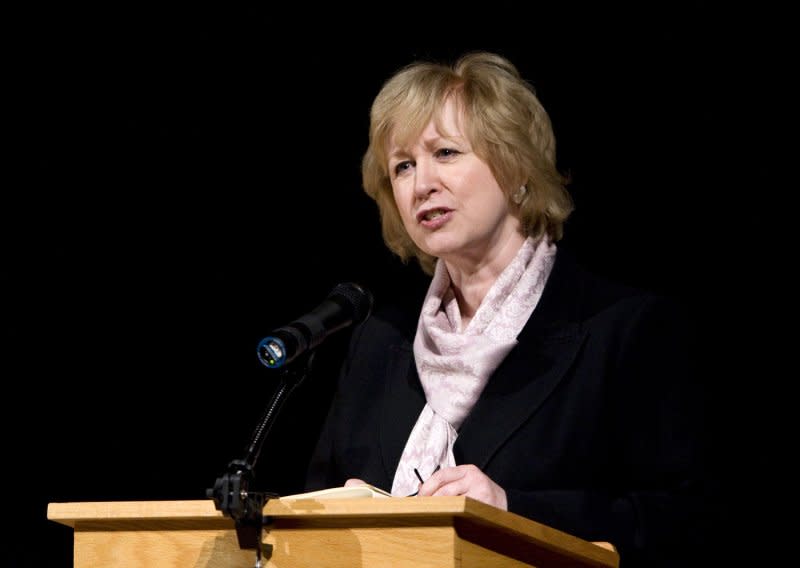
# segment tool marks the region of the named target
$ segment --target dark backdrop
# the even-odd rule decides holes
[[[557,26],[514,47],[465,43],[447,49],[391,45],[395,27],[378,43],[344,46],[342,37],[277,41],[270,19],[195,17],[114,17],[100,25],[73,13],[27,18],[12,52],[7,92],[13,96],[10,160],[14,174],[5,180],[2,216],[4,490],[14,537],[7,550],[13,566],[71,566],[71,531],[45,519],[48,501],[201,499],[230,460],[239,457],[276,384],[276,374],[258,365],[254,347],[264,334],[317,306],[337,282],[358,281],[372,290],[378,303],[426,284],[415,266],[403,267],[382,245],[376,209],[360,189],[359,159],[366,146],[369,103],[390,73],[419,56],[447,60],[468,49],[491,49],[509,56],[536,88],[555,125],[560,169],[571,174],[577,209],[563,243],[591,268],[620,280],[662,291],[687,303],[696,319],[709,393],[710,454],[739,505],[743,499],[732,472],[755,471],[766,458],[758,427],[743,424],[738,410],[748,388],[748,407],[757,411],[765,400],[749,389],[763,367],[762,306],[752,300],[772,287],[760,274],[772,254],[763,243],[768,213],[752,196],[770,165],[764,134],[769,106],[770,52],[764,43],[721,26],[713,13],[645,15],[632,26],[611,18],[601,26]],[[286,404],[255,469],[264,487],[283,494],[301,490],[302,471],[324,412],[348,334],[342,331],[319,348],[316,371]]]

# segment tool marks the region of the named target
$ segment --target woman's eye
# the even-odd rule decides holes
[[[443,158],[454,156],[458,154],[459,153],[458,151],[451,148],[442,148],[436,151],[436,156],[439,157],[445,157]]]
[[[394,167],[394,171],[396,175],[401,173],[411,167],[411,162],[409,161],[404,161],[399,163]]]

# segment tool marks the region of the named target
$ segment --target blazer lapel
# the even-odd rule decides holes
[[[518,342],[491,377],[478,401],[462,425],[453,450],[457,463],[472,463],[483,469],[503,443],[540,408],[573,363],[585,336],[580,315],[580,303],[584,292],[585,280],[576,264],[560,249],[554,267],[539,303],[525,326],[518,336]]]
[[[503,443],[539,409],[570,367],[582,342],[582,336],[574,323],[553,328],[542,333],[530,334],[511,351],[487,384],[480,398],[461,427],[454,449],[454,453],[457,463],[472,463],[483,469]]]
[[[386,377],[386,387],[384,397],[384,408],[391,409],[382,413],[380,424],[380,448],[382,463],[391,486],[395,472],[409,435],[415,424],[426,402],[424,393],[416,371],[411,343],[390,346]]]

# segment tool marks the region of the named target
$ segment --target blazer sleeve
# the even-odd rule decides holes
[[[689,318],[675,303],[650,296],[637,298],[632,318],[630,309],[600,326],[589,320],[589,351],[607,350],[606,404],[611,437],[607,480],[593,488],[584,487],[523,491],[507,488],[509,510],[590,540],[609,540],[620,550],[623,568],[634,566],[700,566],[709,516],[705,496],[707,491],[703,458],[705,446],[703,415],[704,392],[698,379],[694,332]]]

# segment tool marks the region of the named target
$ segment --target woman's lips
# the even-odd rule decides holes
[[[418,220],[421,226],[427,229],[436,229],[442,226],[452,219],[453,214],[453,210],[438,208],[440,209],[431,209],[418,216]]]

